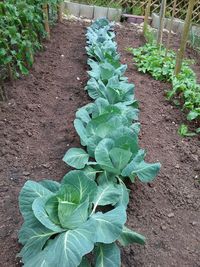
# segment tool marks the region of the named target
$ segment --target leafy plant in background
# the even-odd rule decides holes
[[[124,74],[126,66],[120,64],[117,47],[113,40],[115,36],[112,30],[112,25],[105,19],[100,19],[92,24],[87,33],[88,43],[87,51],[90,58],[87,62],[92,69],[88,72],[90,76],[86,89],[95,102],[86,105],[77,111],[74,123],[75,128],[80,137],[81,144],[85,147],[87,151],[81,148],[72,148],[67,151],[63,159],[67,164],[77,169],[67,173],[60,183],[49,180],[45,180],[38,183],[31,181],[26,182],[20,194],[19,200],[20,204],[20,210],[24,218],[24,223],[19,234],[19,240],[23,247],[19,255],[22,259],[24,266],[51,267],[88,267],[92,266],[101,267],[121,267],[120,251],[118,244],[124,246],[134,243],[145,244],[145,237],[125,227],[126,219],[126,210],[129,200],[129,191],[124,183],[127,176],[134,182],[137,176],[141,182],[151,182],[160,170],[160,163],[149,164],[144,161],[145,154],[144,150],[139,149],[138,138],[140,127],[138,120],[138,104],[134,97],[134,85],[128,83]]]
[[[0,76],[2,80],[8,77],[12,79],[19,76],[21,72],[23,74],[28,74],[28,69],[32,66],[34,59],[34,54],[42,48],[41,41],[46,35],[43,24],[43,12],[42,7],[43,3],[48,3],[51,8],[51,10],[56,9],[57,4],[61,1],[55,0],[42,1],[36,0],[9,0],[0,2],[0,14],[1,18],[0,23],[0,68],[4,74]]]
[[[166,49],[162,47],[161,49],[154,44],[150,44],[146,43],[143,47],[133,49],[131,48],[127,49],[134,55],[134,61],[135,61],[139,71],[145,73],[149,73],[157,80],[168,81],[172,83],[172,89],[168,91],[167,96],[169,100],[173,99],[175,97],[179,97],[183,103],[183,110],[188,112],[187,118],[189,121],[196,120],[200,119],[200,86],[196,80],[196,76],[192,69],[189,66],[191,61],[185,60],[183,63],[181,71],[177,76],[174,75],[174,71],[176,59],[176,55],[173,51],[169,51],[166,57]]]

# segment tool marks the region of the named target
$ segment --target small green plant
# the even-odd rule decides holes
[[[130,48],[127,50],[134,55],[134,61],[135,61],[139,71],[146,73],[150,73],[156,80],[167,81],[172,83],[172,89],[167,92],[167,98],[171,101],[174,97],[178,97],[183,100],[183,110],[187,111],[187,118],[189,121],[196,120],[200,119],[200,85],[197,83],[195,74],[189,65],[192,62],[188,60],[184,60],[180,74],[176,76],[174,74],[174,70],[176,62],[176,56],[173,51],[169,51],[166,57],[166,50],[164,47],[158,48],[156,44],[148,43],[142,47],[134,49]]]
[[[143,15],[144,12],[143,11],[142,7],[135,5],[132,9],[132,14],[135,15],[139,16]]]
[[[183,124],[179,127],[178,131],[179,135],[183,137],[191,137],[196,135],[197,134],[193,132],[189,132],[188,126],[184,124]]]

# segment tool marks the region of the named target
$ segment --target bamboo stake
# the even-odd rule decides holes
[[[192,14],[196,0],[189,0],[189,3],[186,17],[182,34],[180,47],[177,53],[176,62],[175,70],[174,73],[176,76],[180,73],[184,56],[187,42],[188,38],[189,31],[191,22]]]
[[[143,29],[143,33],[144,35],[146,31],[148,26],[147,27],[148,23],[148,19],[150,14],[151,0],[148,0],[148,1],[145,11],[145,15]]]
[[[63,10],[63,2],[60,2],[57,7],[58,21],[60,24],[63,20],[62,16]]]
[[[174,0],[173,11],[172,10],[172,15],[170,23],[170,28],[169,30],[167,42],[166,49],[165,57],[167,57],[168,51],[170,46],[170,42],[172,33],[173,23],[175,15],[176,6],[177,2],[177,0]]]
[[[48,13],[48,5],[46,4],[43,5],[44,20],[44,24],[45,30],[47,33],[47,39],[50,40],[50,30],[48,16],[49,18]]]
[[[166,7],[166,0],[162,0],[160,14],[159,22],[159,26],[157,40],[157,45],[161,46],[162,44],[163,33],[164,25],[164,19]]]

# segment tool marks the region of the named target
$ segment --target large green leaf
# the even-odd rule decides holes
[[[74,126],[81,140],[81,144],[84,145],[86,145],[88,141],[87,131],[86,130],[84,126],[82,121],[79,119],[75,119],[74,122]]]
[[[76,117],[79,119],[80,119],[87,124],[91,119],[88,112],[85,107],[83,107],[79,109],[76,113]]]
[[[47,200],[47,198],[43,197],[44,198],[40,197],[36,199],[35,199],[32,206],[33,212],[35,216],[41,223],[42,224],[47,228],[55,232],[61,232],[65,230],[56,225],[52,222],[48,216],[46,211],[45,204]]]
[[[123,205],[126,209],[129,202],[129,192],[130,190],[126,188],[125,184],[121,183],[120,182],[119,188],[121,191],[120,197],[119,201],[116,206],[118,205],[120,205],[118,206]]]
[[[34,219],[31,223],[29,219],[29,224],[24,224],[20,231],[19,236],[19,240],[24,246],[18,255],[23,258],[22,259],[23,263],[24,263],[28,262],[31,258],[42,250],[45,244],[50,237],[56,234],[56,232],[50,230],[43,226],[39,221],[35,220]],[[27,240],[26,241],[25,245],[23,240]]]
[[[99,143],[102,139],[101,137],[97,136],[93,135],[95,136],[93,136],[89,138],[88,137],[87,146],[87,150],[89,155],[94,158],[95,157],[94,154],[96,148]]]
[[[143,159],[144,155],[144,151],[142,150],[141,149],[138,153],[128,165],[123,169],[122,174],[123,176],[128,177],[135,174],[136,175],[137,175],[139,179],[143,182],[150,182],[155,178],[159,171],[161,166],[160,163],[146,163]]]
[[[58,214],[60,222],[63,228],[72,229],[74,229],[78,227],[86,221],[88,217],[89,202],[89,198],[87,198],[84,202],[78,205],[70,202],[66,201],[59,200],[58,210]]]
[[[102,138],[106,137],[110,132],[115,130],[120,127],[122,123],[127,124],[128,124],[128,122],[125,117],[121,116],[120,115],[119,111],[116,107],[116,109],[113,109],[107,113],[101,115],[97,117],[92,119],[88,124],[86,128],[88,135],[93,136],[91,135],[96,135]]]
[[[45,196],[45,197],[49,196],[49,197],[53,195],[53,193],[49,190],[40,184],[36,182],[32,181],[27,181],[20,192],[19,201],[20,210],[25,220],[30,218],[29,217],[33,214],[32,208],[32,204],[36,198]]]
[[[51,197],[46,201],[45,205],[45,209],[47,213],[49,218],[54,224],[59,225],[60,225],[60,221],[58,215],[58,199],[57,195]]]
[[[136,155],[138,151],[138,136],[133,130],[126,126],[121,126],[120,128],[116,129],[116,131],[107,136],[111,138],[115,141],[115,146],[122,149],[129,151],[131,151],[133,155]]]
[[[88,162],[89,156],[83,149],[79,148],[70,148],[66,153],[63,159],[64,162],[68,164],[68,165],[73,167],[77,169],[81,169],[85,167],[86,163]]]
[[[58,191],[60,187],[60,183],[56,182],[57,181],[47,180],[43,180],[38,183],[40,184],[47,189],[53,193],[57,192]]]
[[[106,213],[98,212],[96,214],[92,214],[90,218],[90,220],[94,222],[95,226],[98,231],[95,232],[96,236],[96,242],[99,242],[108,244],[114,242],[120,235],[125,222],[126,222],[126,214],[124,206],[120,206]]]
[[[102,166],[107,170],[113,172],[115,172],[115,167],[114,167],[112,162],[110,158],[109,151],[113,148],[114,144],[114,141],[111,139],[105,138],[100,142],[96,148],[95,153],[95,158],[98,164]]]
[[[120,170],[119,171],[120,174],[121,172],[121,171],[128,163],[132,155],[132,153],[130,151],[115,147],[111,149],[109,153],[111,160],[116,169]]]
[[[97,206],[101,205],[99,206],[110,205],[108,204],[114,205],[119,201],[121,194],[120,186],[119,186],[116,184],[109,182],[111,183],[104,183],[103,185],[99,185],[98,188],[97,193],[93,201],[94,205]]]
[[[91,166],[87,166],[82,170],[86,176],[92,180],[95,180],[97,174],[102,172],[102,170],[97,170],[91,167]]]
[[[74,170],[69,172],[63,177],[62,184],[69,185],[73,187],[77,190],[78,190],[80,199],[87,197],[89,197],[90,202],[92,199],[93,201],[94,196],[96,193],[97,188],[97,184],[92,180],[85,175],[83,171]]]
[[[97,183],[100,185],[103,185],[109,183],[117,183],[117,179],[115,175],[115,174],[107,172],[108,171],[105,171],[103,172],[99,175],[97,179]]]
[[[99,80],[98,82],[96,79],[92,78],[88,81],[86,88],[86,91],[87,89],[89,95],[92,99],[96,99],[100,97],[101,97],[105,98],[106,96],[104,90],[105,92],[105,85]]]
[[[35,254],[33,258],[32,258],[26,263],[25,267],[44,267],[42,266],[49,267],[53,267],[57,266],[62,267],[77,267],[81,262],[83,256],[89,253],[93,249],[95,240],[95,229],[94,225],[92,221],[87,221],[89,222],[83,223],[81,227],[74,230],[70,230],[55,237],[44,249],[41,253]]]
[[[119,241],[121,245],[126,246],[130,244],[137,243],[143,245],[145,244],[145,237],[142,235],[135,232],[124,226],[123,230],[119,238],[118,237],[118,241]]]
[[[96,260],[95,263],[95,267],[120,267],[121,265],[120,249],[118,247],[115,243],[109,244],[100,244],[102,243],[98,244],[97,245],[95,249],[95,256]]]
[[[114,147],[115,143],[111,138],[105,138],[100,142],[96,148],[95,153],[95,157],[96,161],[103,169],[116,174],[121,174],[121,170],[125,167],[131,158],[132,154],[129,150],[125,150],[120,148]]]

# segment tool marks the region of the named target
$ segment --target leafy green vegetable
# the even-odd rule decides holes
[[[132,49],[133,48],[126,49],[134,55],[134,61],[135,61],[139,71],[145,73],[149,73],[157,80],[168,81],[172,83],[172,89],[167,92],[167,98],[170,100],[175,97],[179,97],[183,103],[183,109],[188,112],[187,118],[189,121],[196,120],[200,119],[200,86],[197,82],[195,73],[193,71],[189,66],[190,61],[186,59],[183,63],[182,68],[180,74],[176,77],[174,74],[175,65],[176,61],[176,55],[173,51],[169,51],[166,57],[166,49],[162,47],[161,49],[154,44],[147,43],[143,46],[138,48]]]
[[[43,262],[48,266],[76,266],[80,264],[82,257],[93,249],[95,243],[99,242],[108,244],[114,242],[121,234],[126,218],[125,207],[121,205],[106,213],[96,212],[96,208],[100,205],[105,205],[109,204],[113,205],[118,202],[121,196],[120,192],[117,188],[118,193],[114,192],[109,196],[107,189],[103,186],[98,188],[97,184],[93,181],[85,176],[84,172],[78,171],[71,171],[64,177],[62,182],[57,191],[53,193],[40,184],[30,181],[25,184],[20,194],[20,209],[25,220],[24,224],[20,232],[19,237],[24,246],[20,254],[25,266],[33,266],[33,264],[40,264],[41,267]],[[112,192],[114,185],[110,184],[110,192]],[[94,207],[91,209],[90,201],[94,203]],[[107,192],[103,194],[103,189]],[[115,200],[111,197],[115,196]],[[32,251],[36,252],[33,255]]]

